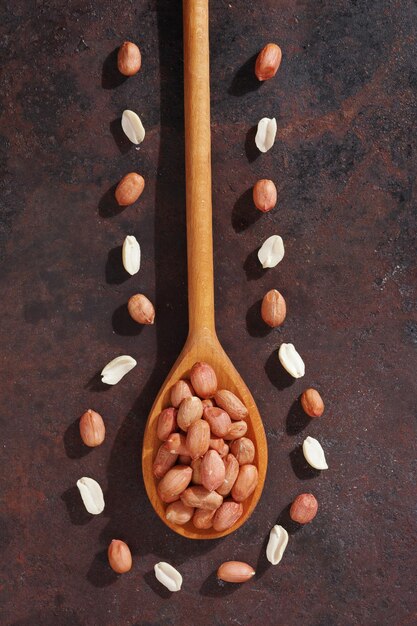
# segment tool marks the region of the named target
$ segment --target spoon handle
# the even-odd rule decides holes
[[[209,30],[209,19],[208,0],[183,0],[184,42],[184,81],[186,197],[189,324],[189,336],[207,331],[211,334],[215,333],[214,318],[213,242],[212,232],[211,161],[210,118]]]

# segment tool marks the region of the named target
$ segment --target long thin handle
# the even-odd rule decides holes
[[[184,77],[185,125],[186,193],[188,282],[189,320],[189,335],[204,329],[214,332],[214,293],[212,224],[211,167],[210,114],[209,34],[209,21],[208,0],[183,0],[184,40]]]

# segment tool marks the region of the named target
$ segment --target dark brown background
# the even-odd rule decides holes
[[[258,401],[268,435],[270,462],[264,494],[251,520],[234,535],[216,542],[191,542],[170,533],[156,517],[145,496],[140,473],[141,437],[152,400],[185,340],[187,330],[184,195],[181,11],[177,0],[32,2],[17,0],[2,3],[1,24],[1,284],[1,541],[2,547],[1,624],[25,626],[87,626],[234,624],[402,626],[416,624],[415,572],[416,370],[417,329],[415,260],[417,71],[416,58],[417,6],[410,0],[317,0],[211,1],[212,119],[214,215],[217,326],[220,339]],[[275,569],[265,561],[265,539],[276,520],[287,523],[286,506],[300,491],[314,491],[321,505],[315,522],[292,534],[283,562]],[[108,433],[103,447],[89,451],[80,446],[76,419],[89,405],[104,414]],[[272,286],[281,289],[288,302],[288,318],[282,330],[267,332],[259,319],[259,300]],[[253,78],[254,55],[270,39],[282,45],[284,58],[277,78],[260,87]],[[136,206],[117,211],[112,200],[113,187],[122,175],[135,168],[146,177],[146,191]],[[126,37],[140,43],[144,68],[136,78],[122,80],[115,70],[115,49]],[[74,484],[81,475],[93,476],[104,487],[107,506],[101,517],[86,515]],[[220,562],[240,558],[256,566],[256,578],[245,586],[220,586],[213,575]],[[136,290],[146,292],[156,303],[157,324],[141,329],[128,321],[124,303]],[[272,177],[279,188],[279,205],[270,215],[260,215],[252,208],[249,190],[258,177]],[[118,579],[108,568],[104,549],[113,537],[125,538],[134,552],[133,572]],[[121,352],[137,357],[138,367],[114,388],[102,389],[96,372]],[[306,378],[294,382],[282,373],[276,353],[281,341],[293,341],[306,361]],[[255,250],[273,232],[284,236],[286,256],[277,269],[260,271]],[[307,434],[321,439],[331,469],[319,475],[304,466],[298,448]],[[307,423],[298,411],[297,398],[307,384],[320,388],[328,408],[322,419]],[[141,115],[148,135],[138,152],[121,136],[120,113],[129,106]],[[139,275],[129,279],[120,266],[120,245],[128,233],[135,233],[142,247],[143,263]],[[254,126],[262,116],[277,116],[278,132],[275,147],[264,156],[253,150]],[[171,595],[154,580],[153,567],[158,560],[168,560],[184,574],[183,591]]]

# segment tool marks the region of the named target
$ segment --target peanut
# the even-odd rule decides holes
[[[262,301],[261,310],[261,315],[264,322],[271,327],[274,328],[278,327],[283,324],[286,317],[286,304],[285,300],[278,290],[272,289],[266,293]]]
[[[208,529],[212,527],[213,523],[213,518],[217,510],[212,510],[196,509],[192,519],[194,526],[199,529]]]
[[[319,417],[323,414],[324,410],[324,403],[318,391],[312,388],[307,388],[301,396],[301,404],[304,411],[308,416],[313,417]]]
[[[205,408],[203,414],[205,420],[209,423],[212,434],[217,437],[221,438],[228,434],[232,422],[228,414],[222,409],[215,407],[210,408]]]
[[[118,56],[117,63],[120,73],[126,76],[131,76],[136,74],[140,70],[141,64],[141,54],[139,49],[137,45],[131,42],[125,41],[120,47],[118,52]]]
[[[172,433],[169,437],[166,442],[167,448],[172,454],[190,456],[186,443],[186,437],[179,433]]]
[[[157,489],[159,495],[163,502],[170,503],[178,500],[180,495],[187,487],[191,480],[192,474],[192,467],[177,465],[168,471],[159,483]]]
[[[179,500],[177,500],[168,505],[166,509],[165,514],[166,518],[172,523],[182,525],[188,522],[193,516],[194,512],[194,508],[186,506]]]
[[[304,493],[296,497],[291,506],[290,511],[290,516],[292,520],[301,524],[305,524],[311,522],[317,514],[318,508],[318,504],[317,500],[313,494]]]
[[[273,43],[268,43],[260,52],[257,58],[255,66],[255,73],[259,81],[263,81],[268,80],[274,77],[280,65],[282,58],[282,52],[279,46]]]
[[[115,198],[119,206],[129,206],[136,202],[143,192],[145,185],[145,181],[143,177],[135,172],[130,172],[123,177],[118,184],[115,191]]]
[[[175,430],[176,430],[177,426],[176,417],[177,411],[174,407],[170,407],[163,410],[158,416],[157,433],[158,438],[162,441],[166,441]]]
[[[228,390],[218,390],[214,396],[216,404],[227,412],[232,420],[241,420],[245,419],[248,415],[248,410],[241,401],[235,394]]]
[[[268,179],[261,179],[256,182],[253,189],[253,201],[256,208],[262,212],[268,212],[275,207],[277,200],[277,190],[275,185],[273,181]]]
[[[214,395],[217,389],[217,377],[212,367],[208,364],[204,362],[197,362],[192,367],[190,375],[191,383],[197,394],[200,398],[206,399]]]
[[[239,472],[238,476],[233,486],[231,494],[233,498],[236,502],[242,502],[248,498],[252,494],[256,487],[258,482],[258,472],[256,466],[248,464],[240,466]]]
[[[228,433],[224,438],[227,440],[234,440],[239,438],[245,435],[247,431],[247,424],[246,422],[242,420],[243,421],[237,421],[233,422],[230,428]]]
[[[103,443],[105,436],[105,427],[103,419],[100,414],[95,411],[89,409],[81,416],[79,424],[80,435],[83,443],[89,447],[95,447]]]
[[[242,465],[252,463],[255,455],[255,448],[253,443],[249,438],[243,437],[234,441],[231,446],[231,452],[236,458],[239,464]]]
[[[214,450],[208,450],[202,459],[201,468],[201,477],[202,485],[209,491],[214,491],[223,484],[225,477],[225,466],[219,454]]]
[[[191,461],[191,466],[193,470],[192,479],[192,483],[196,485],[202,485],[201,468],[202,459],[203,458],[199,457]]]
[[[203,413],[203,407],[200,398],[193,396],[184,398],[179,406],[177,417],[177,421],[178,425],[183,431],[187,431],[189,427],[194,421],[198,420],[202,417]]]
[[[189,506],[206,510],[216,510],[222,505],[223,497],[215,491],[210,492],[202,486],[194,486],[186,488],[180,497],[181,501],[188,506]]]
[[[226,458],[223,460],[225,465],[225,478],[223,483],[219,488],[218,486],[217,492],[225,498],[230,492],[237,478],[239,471],[239,464],[237,460],[233,454],[228,454]]]
[[[131,552],[127,544],[120,540],[113,539],[110,544],[108,548],[108,559],[110,566],[115,572],[120,574],[128,572],[132,566],[132,557]]]
[[[255,574],[255,570],[249,565],[247,563],[235,561],[224,562],[218,569],[217,574],[218,578],[226,582],[237,583],[242,583],[247,581],[251,579]]]
[[[210,441],[209,447],[212,449],[217,451],[223,459],[229,452],[229,448],[228,444],[226,444],[222,438],[217,438],[215,439],[211,438]]]
[[[181,403],[185,398],[194,396],[195,394],[190,382],[187,380],[178,380],[173,386],[171,390],[171,394],[170,398],[172,406],[178,408]]]
[[[210,440],[210,429],[208,423],[201,419],[199,419],[192,423],[187,432],[186,445],[188,452],[192,459],[195,459],[204,455],[209,448]]]
[[[128,304],[128,311],[131,318],[139,324],[150,325],[154,324],[155,315],[155,311],[154,307],[152,303],[145,295],[141,294],[135,294],[129,299]]]
[[[163,478],[168,471],[170,469],[174,466],[178,458],[178,454],[172,453],[167,443],[163,443],[159,448],[154,461],[153,466],[153,473],[156,478]]]
[[[213,520],[213,525],[214,529],[218,532],[222,532],[232,527],[237,521],[243,513],[243,506],[240,502],[226,501],[217,510]]]

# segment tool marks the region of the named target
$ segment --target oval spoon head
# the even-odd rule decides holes
[[[265,480],[267,465],[267,446],[265,433],[260,415],[252,396],[250,392],[221,346],[217,338],[208,333],[202,333],[198,338],[188,339],[183,349],[158,394],[149,415],[144,436],[142,458],[142,468],[145,487],[150,501],[156,512],[165,524],[180,535],[192,539],[215,539],[229,534],[237,529],[245,523],[252,513],[261,495]],[[237,395],[247,407],[249,414],[246,420],[248,425],[247,437],[251,438],[255,446],[255,457],[253,462],[258,468],[259,479],[256,489],[249,498],[243,502],[243,514],[237,522],[230,528],[222,532],[218,532],[213,529],[197,529],[191,521],[182,526],[173,523],[166,519],[165,514],[166,505],[160,499],[157,492],[158,479],[154,477],[152,467],[157,451],[162,442],[157,437],[157,419],[162,409],[170,406],[170,394],[172,386],[181,378],[189,378],[191,367],[198,361],[205,361],[213,367],[217,376],[219,389],[228,389]]]

